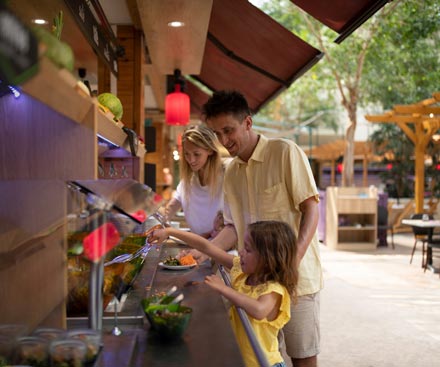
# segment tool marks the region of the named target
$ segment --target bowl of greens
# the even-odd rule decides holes
[[[155,295],[153,296],[142,300],[142,306],[145,314],[151,326],[152,331],[161,339],[167,340],[179,338],[183,335],[189,324],[192,313],[192,308],[176,303],[171,303],[175,297],[171,296]]]

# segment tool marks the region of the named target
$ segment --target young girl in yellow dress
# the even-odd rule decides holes
[[[247,314],[255,334],[268,361],[269,365],[280,367],[286,365],[279,351],[278,333],[290,318],[290,295],[294,295],[298,278],[297,263],[296,258],[297,254],[296,239],[290,226],[283,222],[275,221],[260,221],[249,225],[245,235],[244,248],[239,252],[239,256],[235,256],[226,252],[200,236],[169,227],[164,229],[155,230],[152,235],[152,240],[161,243],[169,236],[174,236],[182,240],[192,247],[204,253],[217,262],[230,270],[232,288],[228,287],[217,275],[210,275],[205,278],[205,283],[217,291],[226,298],[234,305],[243,309]],[[238,316],[237,310],[233,306],[230,311],[230,319],[243,357],[247,367],[259,365]]]

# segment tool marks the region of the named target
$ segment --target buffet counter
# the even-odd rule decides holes
[[[169,256],[174,256],[181,250],[188,247],[168,239],[168,243],[151,250],[147,257],[143,268],[126,300],[128,308],[138,308],[132,317],[124,316],[123,309],[120,313],[118,326],[122,329],[122,335],[118,336],[112,335],[112,319],[110,314],[105,314],[105,321],[103,325],[104,347],[95,366],[104,367],[183,366],[245,366],[243,361],[230,324],[227,310],[220,295],[204,284],[204,277],[212,273],[212,268],[209,261],[190,269],[182,270],[169,270],[158,266],[159,262]],[[189,325],[181,339],[166,342],[157,338],[143,314],[140,304],[141,299],[156,292],[166,291],[175,285],[184,296],[182,304],[192,308],[193,312]]]

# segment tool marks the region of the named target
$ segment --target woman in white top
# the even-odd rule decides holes
[[[171,219],[181,207],[191,231],[206,238],[214,237],[219,230],[223,223],[221,214],[223,210],[223,192],[222,188],[224,173],[224,169],[220,151],[221,146],[215,134],[204,125],[195,125],[187,128],[182,135],[182,152],[183,157],[181,161],[180,172],[181,179],[172,198],[165,208],[165,215],[167,219]]]

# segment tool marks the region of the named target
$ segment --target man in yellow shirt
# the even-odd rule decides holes
[[[207,125],[214,131],[222,144],[234,158],[227,168],[224,181],[225,206],[224,211],[225,227],[212,242],[226,250],[231,250],[238,242],[238,248],[242,249],[244,232],[248,224],[261,220],[281,220],[291,225],[297,237],[299,270],[299,281],[297,290],[298,302],[292,305],[290,321],[283,329],[287,352],[295,367],[317,366],[317,356],[319,352],[319,292],[323,286],[322,270],[320,261],[317,231],[319,194],[307,158],[302,150],[291,141],[280,139],[269,139],[253,131],[251,113],[246,100],[238,91],[219,91],[214,94],[203,107],[203,111]]]

